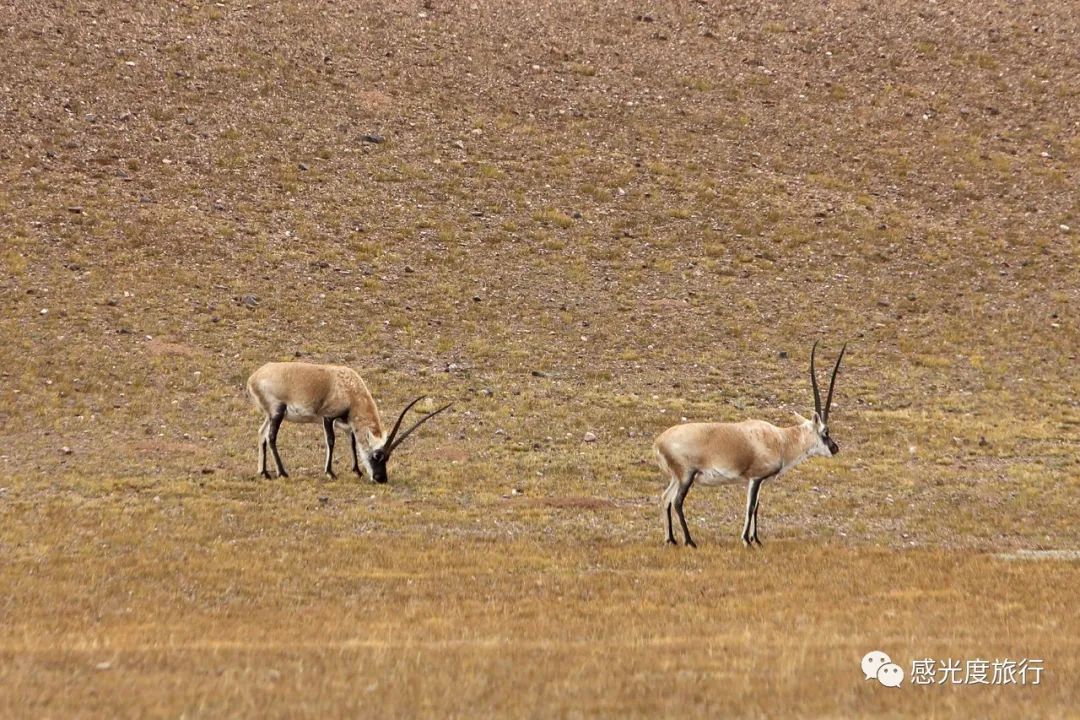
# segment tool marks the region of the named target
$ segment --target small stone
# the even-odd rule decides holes
[[[598,440],[597,435],[590,431],[585,433],[583,437],[583,442],[594,442]]]
[[[778,355],[780,359],[787,359],[789,356],[787,351],[782,350],[780,351],[779,351]]]
[[[1070,230],[1070,226],[1066,224],[1061,224],[1060,223],[1059,228],[1062,232],[1069,232]]]
[[[474,302],[481,302],[482,298],[480,297],[482,296],[476,295],[472,298]]]
[[[255,308],[258,304],[258,299],[256,295],[250,294],[244,294],[240,299],[240,303],[245,306],[249,308]]]
[[[112,663],[109,661],[104,661],[95,665],[96,670],[107,670],[112,667]]]
[[[404,268],[404,272],[410,274],[415,272],[414,267],[413,269],[410,265],[406,265]]]
[[[307,171],[310,169],[309,165],[303,162],[298,162],[298,166],[301,171]]]
[[[327,496],[320,496],[318,499],[321,505],[326,505],[329,503],[330,498]]]
[[[979,443],[978,443],[980,447],[985,447],[989,445],[989,443],[986,439],[985,436],[980,436]]]
[[[385,142],[384,136],[377,134],[365,134],[362,138],[363,141],[368,143],[375,144],[380,144]]]
[[[460,140],[456,140],[451,144],[456,148],[464,151],[465,147],[464,143]]]
[[[39,314],[43,316],[47,315],[48,313],[48,309],[44,308],[42,309],[41,309]]]
[[[74,214],[82,214],[84,211],[83,207],[79,206],[68,206],[67,209],[70,212]]]
[[[539,370],[532,370],[530,374],[534,377],[542,378],[546,378],[550,377],[549,374]]]
[[[67,446],[62,446],[61,450],[63,454],[68,455],[72,454],[72,450],[71,448]]]
[[[203,467],[201,470],[201,474],[206,475],[212,474],[216,471],[212,468],[208,467]]]

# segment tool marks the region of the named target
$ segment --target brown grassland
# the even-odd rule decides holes
[[[125,3],[3,0],[0,18],[0,717],[1080,717],[1080,373],[1080,83],[1080,10],[1075,2],[833,2],[422,0],[400,3],[287,0]],[[830,425],[841,454],[808,462],[762,492],[762,549],[740,547],[742,488],[692,489],[686,507],[700,550],[664,546],[652,438],[674,422],[757,417],[785,425],[812,408],[806,357],[819,338],[823,368],[850,341]],[[321,480],[322,435],[316,426],[284,425],[279,443],[292,478],[255,480],[257,415],[242,385],[261,362],[290,359],[348,364],[364,375],[387,419],[418,393],[456,406],[421,429],[391,460],[388,486],[356,481],[338,444],[338,481]],[[1039,686],[880,686],[859,674],[861,656],[884,649],[909,673],[912,659],[1043,659]]]

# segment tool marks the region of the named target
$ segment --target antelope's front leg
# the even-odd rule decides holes
[[[756,523],[754,514],[756,509],[759,491],[762,480],[757,478],[756,480],[751,480],[748,486],[746,508],[744,526],[742,534],[742,539],[745,546],[750,547],[753,541],[756,540],[756,526],[752,535],[751,528]]]

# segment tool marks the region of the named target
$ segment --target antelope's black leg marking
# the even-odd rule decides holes
[[[332,467],[333,453],[335,443],[334,420],[331,418],[323,418],[323,426],[326,439],[327,454],[325,468],[325,474],[331,478],[335,477]]]
[[[752,540],[751,529],[751,525],[754,518],[754,513],[757,503],[759,489],[763,479],[756,479],[751,481],[748,487],[746,513],[742,538],[745,545],[749,546]]]
[[[666,543],[674,545],[678,545],[673,534],[673,528],[671,510],[672,502],[667,502],[665,510],[666,510],[667,530],[667,538]]]
[[[692,470],[689,475],[686,483],[680,486],[674,502],[676,512],[680,522],[684,536],[685,545],[697,548],[691,536],[685,518],[683,510],[683,503],[686,495],[700,471]]]
[[[758,537],[758,511],[760,506],[760,502],[756,502],[754,507],[753,518],[753,528],[751,538],[752,542],[756,543],[758,546],[762,546],[762,544]]]
[[[353,457],[354,461],[353,470],[358,476],[362,477],[362,473],[359,462],[358,455],[357,441],[355,432],[350,431],[351,444]]]
[[[278,431],[286,413],[286,405],[280,405],[272,417],[271,416],[268,438],[270,448],[272,452],[278,471],[280,477],[288,477],[280,457],[276,442]]]

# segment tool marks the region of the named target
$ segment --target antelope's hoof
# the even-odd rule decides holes
[[[269,472],[264,470],[260,473],[261,477],[268,480],[272,478]]]
[[[666,544],[671,545],[677,546],[678,544],[676,540],[672,537],[668,537],[666,540]]]
[[[336,474],[332,472],[328,472],[324,473],[326,479],[329,480],[336,480],[337,478]]]
[[[755,536],[751,541],[759,547],[763,547],[763,546],[760,540]]]
[[[690,547],[697,548],[696,544],[693,540],[688,538],[686,541],[686,545]]]
[[[283,471],[279,471],[279,478],[289,478],[289,474],[287,472]]]

